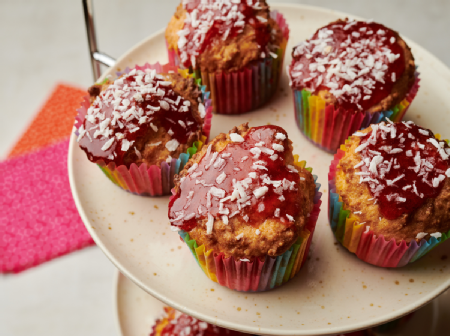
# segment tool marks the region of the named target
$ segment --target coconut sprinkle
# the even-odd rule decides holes
[[[236,133],[231,133],[230,136],[231,141],[236,142],[244,142],[244,138],[240,135]]]
[[[428,233],[422,232],[421,232],[417,234],[416,239],[423,239],[426,235],[427,237]]]

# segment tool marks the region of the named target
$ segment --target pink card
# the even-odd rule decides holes
[[[71,194],[67,170],[67,156],[69,139],[63,141],[32,153],[17,157],[0,163],[0,273],[19,272],[57,257],[82,248],[93,243],[92,239],[82,223]]]

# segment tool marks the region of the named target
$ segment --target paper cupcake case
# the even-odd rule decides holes
[[[356,216],[348,210],[346,210],[341,198],[336,190],[335,178],[339,161],[345,154],[345,147],[343,144],[335,155],[331,163],[328,179],[329,183],[329,204],[328,215],[331,228],[336,238],[346,249],[355,254],[359,259],[376,266],[393,268],[402,267],[419,259],[450,237],[450,231],[442,234],[440,238],[431,237],[428,241],[423,239],[418,243],[414,240],[409,243],[403,240],[397,243],[395,239],[388,241],[382,235],[376,236],[369,226],[359,223]]]
[[[317,221],[320,212],[321,198],[322,193],[319,192],[320,184],[316,183],[313,211],[312,209],[308,222],[297,240],[291,247],[291,248],[281,255],[276,257],[254,258],[250,261],[243,261],[232,257],[226,258],[223,253],[217,253],[212,250],[206,250],[204,245],[198,246],[197,242],[189,237],[189,233],[182,230],[178,232],[183,241],[185,242],[200,267],[208,278],[221,285],[237,291],[250,292],[260,292],[269,290],[280,286],[294,277],[300,270],[306,261]],[[305,161],[298,162],[298,157],[296,154],[295,158],[297,166],[304,168],[306,164]],[[305,169],[312,171],[311,167]],[[316,182],[317,176],[313,175]]]
[[[132,162],[129,169],[124,165],[117,166],[112,162],[107,164],[102,160],[95,162],[103,172],[114,184],[123,189],[134,194],[144,196],[154,196],[171,195],[170,191],[174,186],[174,176],[180,172],[190,157],[202,148],[203,144],[207,142],[211,128],[212,110],[210,95],[206,90],[206,86],[201,84],[201,80],[197,80],[197,84],[200,86],[202,94],[202,100],[205,106],[206,112],[203,127],[203,134],[200,141],[194,142],[190,148],[177,159],[172,159],[170,163],[164,162],[159,165],[148,165],[144,163],[139,166]],[[137,70],[154,69],[158,73],[178,72],[184,77],[194,77],[186,70],[182,70],[175,66],[168,64],[162,65],[158,63],[154,64],[147,63],[143,66],[136,66]],[[75,124],[76,128],[82,125],[90,105],[89,97],[85,97],[78,112]],[[127,68],[122,72],[117,72],[118,76],[128,72],[132,69]]]
[[[334,154],[341,144],[353,133],[358,130],[366,128],[371,124],[376,124],[386,120],[386,117],[395,122],[401,121],[418,92],[420,79],[416,70],[414,84],[404,99],[391,110],[374,113],[364,112],[354,112],[341,109],[336,109],[332,104],[327,105],[325,101],[318,96],[305,89],[300,91],[293,89],[293,94],[296,120],[298,127],[305,137],[317,146],[326,151]]]
[[[277,22],[283,34],[283,40],[278,49],[275,53],[278,57],[269,56],[253,65],[248,66],[241,70],[229,73],[223,72],[210,73],[206,72],[202,72],[198,69],[192,70],[195,77],[201,79],[203,83],[207,86],[207,90],[211,92],[211,96],[214,112],[222,114],[241,114],[255,109],[269,101],[276,91],[282,73],[284,56],[289,36],[289,28],[283,15],[276,11],[271,11],[270,15],[273,20]],[[170,64],[181,66],[177,51],[167,47]]]

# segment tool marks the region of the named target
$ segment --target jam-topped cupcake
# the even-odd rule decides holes
[[[434,247],[448,238],[450,227],[450,149],[447,142],[439,140],[431,131],[415,125],[412,121],[406,122],[376,124],[362,131],[355,133],[337,153],[330,169],[329,179],[330,187],[330,222],[335,235],[342,244],[361,259],[372,264],[385,267],[400,267],[418,259]]]
[[[418,78],[414,58],[408,46],[398,33],[378,23],[348,20],[338,20],[318,30],[311,38],[295,47],[292,53],[293,60],[288,69],[293,94],[297,122],[300,129],[306,137],[321,148],[334,153],[349,135],[360,129],[389,118],[394,121],[400,121],[417,93],[418,87]]]
[[[222,336],[226,335],[233,336],[239,336],[250,335],[235,331],[216,326],[199,320],[195,318],[179,312],[169,307],[164,307],[164,315],[156,320],[155,324],[152,329],[150,336]]]
[[[168,194],[173,184],[173,176],[187,160],[189,156],[187,152],[195,152],[200,143],[204,142],[209,133],[211,114],[210,103],[195,80],[184,71],[179,72],[177,68],[146,65],[127,71],[114,81],[107,79],[101,84],[92,86],[89,90],[90,96],[79,111],[77,126],[77,140],[81,149],[85,151],[89,160],[98,164],[111,180],[123,188],[134,193],[155,195]]]
[[[320,203],[315,178],[305,166],[305,162],[298,162],[292,153],[292,144],[284,130],[277,126],[266,126],[250,128],[245,124],[231,130],[229,134],[220,134],[199,152],[193,156],[175,181],[174,195],[169,204],[169,217],[173,229],[178,231],[189,246],[207,275],[213,280],[230,288],[243,291],[267,290],[288,280],[298,272],[306,256],[319,211]]]
[[[170,61],[194,72],[196,78],[200,78],[212,94],[212,99],[215,113],[235,114],[246,112],[258,107],[270,99],[276,89],[281,72],[285,49],[289,35],[289,30],[282,15],[277,12],[271,12],[265,0],[242,0],[232,1],[210,0],[204,1],[196,0],[183,1],[178,7],[165,32]]]

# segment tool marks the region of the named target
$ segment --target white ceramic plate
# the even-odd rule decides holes
[[[138,287],[119,272],[117,272],[116,281],[116,285],[114,289],[116,321],[121,336],[148,336],[156,319],[162,315],[164,304],[151,296]],[[389,332],[383,333],[384,336],[402,336],[406,335],[411,336],[440,336],[448,334],[448,318],[450,315],[450,291],[447,291],[439,297],[417,311],[407,323]]]
[[[330,334],[362,329],[394,319],[424,305],[450,287],[450,268],[441,257],[450,254],[450,244],[443,244],[413,265],[400,269],[382,269],[363,263],[336,243],[327,221],[327,198],[323,198],[323,205],[310,254],[311,258],[296,278],[280,288],[266,293],[242,294],[217,285],[204,275],[176,233],[170,231],[167,215],[168,197],[152,198],[135,196],[118,188],[105,177],[98,167],[89,162],[72,137],[69,156],[69,174],[73,195],[83,221],[97,244],[118,268],[129,278],[151,295],[177,309],[205,321],[229,328],[257,334],[286,335],[315,335]],[[214,115],[211,136],[228,131],[234,126],[248,121],[252,127],[269,123],[284,127],[295,145],[294,150],[313,167],[326,196],[328,167],[332,156],[321,151],[308,142],[297,129],[294,119],[292,101],[287,78],[284,73],[279,92],[267,106],[251,113],[239,116]],[[408,41],[420,67],[422,88],[406,117],[448,137],[450,125],[450,71],[433,56],[413,42]],[[285,63],[290,63],[290,49],[297,43],[307,38],[318,28],[332,21],[349,15],[319,8],[294,5],[272,6],[284,14],[290,26],[291,36]],[[167,61],[164,38],[162,30],[130,50],[106,74],[113,73],[119,69],[147,62]]]

